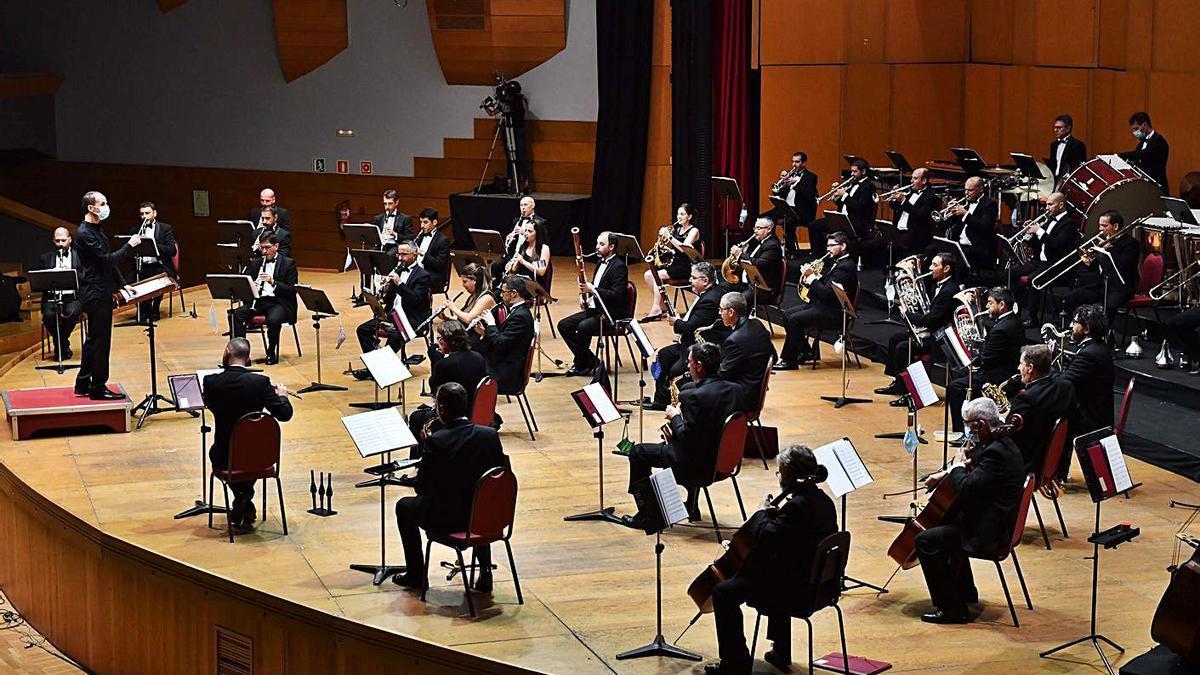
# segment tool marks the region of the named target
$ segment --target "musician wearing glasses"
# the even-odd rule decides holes
[[[797,251],[796,227],[809,227],[816,217],[818,191],[817,193],[818,176],[807,168],[808,155],[804,152],[798,151],[792,154],[790,170],[781,172],[779,181],[772,187],[771,195],[784,201],[792,210],[777,205],[759,216],[774,221],[783,220],[787,257],[793,257]],[[810,235],[813,253],[819,256],[824,254],[824,250],[818,251],[818,241]],[[791,211],[795,212],[794,218]]]
[[[779,362],[775,366],[775,370],[796,370],[800,363],[819,358],[819,341],[815,340],[810,345],[806,331],[811,327],[819,328],[835,328],[841,326],[843,309],[834,289],[839,287],[851,302],[855,301],[858,290],[857,264],[848,255],[848,236],[842,232],[833,232],[827,236],[826,247],[828,259],[819,275],[807,264],[801,269],[800,284],[808,289],[808,300],[786,310],[786,337]]]
[[[939,207],[941,200],[929,187],[928,170],[924,168],[918,168],[913,171],[909,188],[906,194],[898,191],[890,198],[889,203],[893,211],[893,222],[899,232],[904,233],[905,253],[921,253],[931,244],[934,231],[932,213]]]
[[[964,185],[964,203],[952,205],[949,209],[950,218],[947,222],[951,229],[950,237],[959,243],[973,270],[989,270],[994,267],[997,247],[996,223],[998,219],[999,209],[997,202],[984,194],[984,183],[980,177],[975,176],[967,179]]]
[[[426,320],[431,312],[429,273],[416,264],[417,250],[411,241],[400,242],[397,250],[399,261],[397,268],[389,274],[383,286],[382,305],[390,310],[401,309],[413,329]],[[363,353],[377,349],[379,344],[378,335],[380,327],[385,327],[388,333],[387,342],[388,347],[404,354],[405,342],[397,326],[392,325],[390,318],[384,319],[374,317],[357,327],[356,333]],[[406,363],[415,364],[424,359],[424,355],[416,354],[405,358]],[[361,380],[370,376],[364,369],[353,373]]]
[[[647,410],[665,410],[670,401],[669,389],[670,383],[688,372],[688,348],[696,342],[697,331],[701,333],[700,339],[713,338],[704,332],[717,321],[722,293],[716,283],[716,272],[712,264],[704,261],[693,264],[689,278],[692,290],[698,297],[684,317],[667,318],[678,341],[663,347],[658,351],[656,358],[659,368],[659,376],[655,379],[654,398],[643,406]]]
[[[724,326],[730,330],[721,345],[722,358],[716,377],[738,384],[742,387],[742,401],[741,410],[751,410],[757,407],[761,387],[768,365],[774,361],[777,355],[768,331],[758,319],[747,317],[747,303],[743,295],[734,291],[723,294],[720,301],[719,316]]]
[[[755,221],[753,229],[753,237],[743,244],[734,245],[730,250],[730,257],[736,260],[747,260],[755,266],[769,288],[763,289],[750,284],[747,273],[742,270],[739,284],[725,284],[726,290],[738,290],[742,292],[748,304],[752,306],[756,304],[771,304],[777,300],[782,289],[784,262],[782,248],[774,233],[774,222],[766,218],[760,218]]]
[[[481,321],[474,326],[474,331],[480,336],[479,351],[485,356],[487,372],[497,383],[499,393],[515,392],[520,390],[526,374],[525,364],[535,337],[534,319],[529,306],[532,297],[526,286],[526,280],[522,277],[513,275],[504,279],[500,286],[499,298],[505,307],[504,319],[493,326]]]
[[[544,242],[545,236],[546,220],[535,213],[536,203],[532,197],[526,196],[519,201],[519,215],[514,219],[512,228],[505,238],[505,253],[503,258],[492,263],[491,270],[492,279],[503,279],[506,275],[507,265],[526,242],[526,225],[531,224],[537,228],[538,242]]]
[[[900,377],[911,361],[910,357],[917,357],[931,353],[932,341],[929,337],[933,332],[950,325],[957,302],[955,296],[961,289],[955,278],[957,263],[954,255],[949,252],[940,252],[933,256],[928,273],[933,285],[933,290],[927,311],[921,313],[920,308],[907,306],[902,295],[900,311],[904,313],[910,326],[927,331],[922,340],[907,330],[894,333],[889,340],[887,361],[884,372],[893,378],[892,384],[875,389],[876,394],[902,396],[908,391]],[[897,399],[890,404],[896,406],[906,405],[904,399]],[[925,280],[921,279],[915,283],[923,284]]]
[[[1024,328],[1013,310],[1014,297],[1007,287],[994,287],[988,293],[987,308],[988,317],[994,322],[987,334],[979,354],[970,367],[973,372],[959,376],[950,381],[946,389],[947,406],[949,405],[953,431],[963,431],[963,421],[961,413],[962,403],[969,398],[968,384],[972,391],[980,391],[984,384],[1000,384],[1009,378],[1017,369],[1020,351],[1025,341]]]
[[[1022,226],[1029,239],[1026,244],[1032,253],[1029,262],[1014,269],[1016,278],[1027,277],[1031,279],[1054,262],[1068,255],[1079,245],[1079,228],[1069,213],[1065,196],[1060,192],[1054,192],[1047,198],[1046,209],[1041,216]],[[1027,283],[1017,287],[1017,300],[1028,312],[1024,326],[1032,327],[1040,313],[1044,293],[1034,291]]]
[[[1138,141],[1138,146],[1129,152],[1117,153],[1120,157],[1129,161],[1140,168],[1161,187],[1164,196],[1170,196],[1171,193],[1167,176],[1167,166],[1169,154],[1169,145],[1164,137],[1152,127],[1150,116],[1145,112],[1134,112],[1128,120],[1132,134]]]
[[[1024,464],[1020,450],[1011,438],[1003,435],[1001,419],[995,402],[986,398],[977,398],[963,405],[958,417],[965,420],[979,444],[970,454],[959,450],[949,468],[930,475],[924,484],[931,487],[947,479],[958,494],[953,515],[947,520],[916,535],[916,550],[933,605],[933,611],[922,615],[921,621],[936,624],[963,624],[972,621],[967,605],[979,602],[969,557],[987,556],[1006,547],[1021,499],[1025,477]]]
[[[1045,161],[1055,179],[1055,185],[1059,185],[1072,171],[1084,163],[1087,159],[1087,152],[1085,143],[1073,136],[1073,118],[1067,114],[1062,114],[1055,117],[1053,125],[1054,140],[1050,143],[1050,152]]]
[[[247,327],[254,316],[266,316],[267,348],[266,365],[278,364],[279,335],[283,323],[295,324],[297,320],[297,303],[295,285],[299,283],[297,269],[293,260],[280,251],[279,239],[274,233],[264,232],[258,240],[259,248],[263,255],[250,263],[246,272],[258,287],[258,298],[251,304],[243,306],[234,312],[233,337],[244,337]]]
[[[467,394],[468,416],[471,410],[479,383],[486,375],[485,357],[471,349],[464,326],[456,320],[448,320],[437,325],[435,343],[442,356],[432,361],[427,385],[430,392],[436,392],[443,384],[454,382],[462,386]],[[419,444],[410,448],[409,458],[421,457],[426,437],[425,430],[426,424],[430,423],[429,433],[434,432],[441,428],[440,422],[433,422],[437,417],[435,408],[423,402],[409,415],[408,426]]]
[[[160,256],[143,256],[136,259],[135,272],[137,282],[164,273],[172,277],[176,276],[174,259],[177,249],[176,241],[172,226],[157,220],[157,212],[155,204],[149,200],[139,204],[139,224],[130,230],[129,234],[138,234],[144,239],[154,239]],[[159,320],[162,295],[152,300],[140,303],[139,316],[155,320]]]
[[[1123,232],[1125,221],[1120,212],[1111,209],[1099,216],[1099,236],[1094,246],[1082,252],[1080,268],[1075,280],[1075,286],[1064,299],[1064,310],[1069,314],[1082,304],[1103,303],[1107,321],[1111,324],[1118,309],[1127,303],[1137,291],[1140,280],[1139,255],[1139,243],[1127,232]]]
[[[1024,346],[1020,351],[1018,373],[1021,389],[1011,397],[1010,414],[1021,415],[1023,422],[1021,428],[1013,432],[1012,437],[1024,456],[1026,473],[1040,474],[1048,446],[1055,427],[1059,419],[1066,419],[1076,405],[1074,388],[1070,382],[1051,373],[1053,354],[1051,349],[1046,343]]]

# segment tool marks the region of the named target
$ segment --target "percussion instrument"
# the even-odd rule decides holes
[[[1061,191],[1066,198],[1067,204],[1084,218],[1083,229],[1085,236],[1098,232],[1098,217],[1107,210],[1119,210],[1127,223],[1162,211],[1161,188],[1143,172],[1116,155],[1101,155],[1085,162],[1069,174],[1063,183]]]

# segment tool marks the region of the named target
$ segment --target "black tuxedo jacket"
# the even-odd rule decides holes
[[[525,380],[525,365],[534,337],[534,320],[527,301],[510,308],[504,321],[497,326],[488,326],[481,340],[481,346],[485,352],[487,364],[487,373],[496,380],[499,392],[503,394],[520,392]]]
[[[701,294],[692,304],[686,320],[682,319],[675,322],[672,327],[675,334],[679,335],[679,342],[685,349],[695,343],[694,337],[696,329],[713,325],[719,313],[719,303],[722,293],[719,287],[714,285]]]
[[[433,237],[426,252],[420,261],[420,266],[428,272],[430,277],[430,287],[433,292],[439,292],[445,287],[448,278],[451,243],[440,231],[435,231],[429,235],[420,234],[413,240],[415,246],[419,246],[423,237]]]
[[[746,525],[755,542],[755,550],[737,576],[750,579],[763,593],[753,593],[749,604],[759,609],[794,608],[811,599],[814,589],[808,585],[807,571],[812,567],[818,543],[839,530],[834,503],[826,493],[813,483],[806,482],[799,485],[779,508],[759,511],[753,514]]]
[[[82,263],[81,258],[78,252],[73,246],[68,249],[71,268],[76,270],[78,279],[82,284]],[[57,256],[57,249],[46,252],[41,255],[39,261],[40,265],[39,269],[43,270],[54,269]],[[51,308],[54,304],[54,294],[50,292],[46,292],[42,294],[41,305],[41,311],[44,316],[51,313]],[[77,293],[73,296],[67,296],[67,300],[77,298]]]
[[[1112,426],[1114,422],[1114,398],[1113,389],[1114,381],[1112,355],[1109,346],[1104,342],[1092,339],[1085,342],[1072,359],[1061,377],[1073,385],[1077,404],[1070,417],[1071,435],[1076,436],[1108,426]]]
[[[467,392],[469,405],[473,404],[475,393],[479,382],[487,375],[485,359],[480,353],[469,350],[452,353],[438,360],[432,364],[428,383],[429,390],[432,395],[443,384],[453,382],[462,385]]]
[[[279,244],[278,252],[286,256],[291,257],[291,233],[290,228],[284,227],[277,222],[273,230]],[[263,228],[256,226],[253,238],[256,243],[263,231]],[[262,253],[255,248],[254,257],[261,257]]]
[[[1111,265],[1105,256],[1097,255],[1090,268],[1101,270],[1104,275],[1108,277],[1108,289],[1110,293],[1119,292],[1125,297],[1130,297],[1137,291],[1140,281],[1140,268],[1139,263],[1140,247],[1137,241],[1132,236],[1122,235],[1112,242],[1112,246],[1109,250],[1112,256]],[[1113,264],[1114,264],[1120,276],[1114,273]],[[1096,283],[1103,287],[1103,278]]]
[[[795,191],[794,208],[799,217],[798,224],[807,225],[815,219],[817,206],[816,200],[819,195],[817,191],[818,175],[806,169],[800,175],[794,186],[784,185],[780,190],[774,191],[773,195],[786,201],[790,192]]]
[[[741,388],[737,384],[712,377],[708,377],[681,391],[679,395],[681,413],[671,419],[672,438],[671,443],[678,462],[672,467],[677,479],[682,484],[691,486],[708,485],[712,482],[720,437],[726,418],[740,410]]]
[[[614,255],[609,258],[607,268],[596,286],[596,291],[614,320],[621,320],[629,317],[634,308],[628,307],[628,269],[624,260],[618,256]],[[594,311],[603,315],[602,311],[598,305]]]
[[[1024,329],[1018,314],[1010,313],[998,320],[987,333],[979,358],[975,362],[981,372],[976,385],[981,385],[985,382],[992,383],[1001,383],[1017,372],[1020,349],[1025,343]]]
[[[1040,255],[1043,250],[1046,254],[1046,263],[1051,264],[1072,252],[1078,246],[1080,237],[1078,226],[1070,213],[1062,216],[1049,234],[1044,233],[1041,237],[1034,237],[1031,241],[1034,247],[1035,255]]]
[[[983,194],[979,199],[979,203],[973,212],[955,220],[951,238],[957,241],[965,228],[972,245],[964,250],[970,258],[969,262],[973,268],[991,269],[994,265],[997,249],[996,223],[999,216],[999,206],[996,201]]]
[[[742,410],[756,409],[762,381],[767,367],[777,356],[768,331],[757,319],[742,318],[729,335],[722,342],[722,360],[717,374],[718,378],[741,385],[742,391]]]
[[[876,210],[875,194],[876,194],[874,182],[868,177],[861,180],[857,191],[843,199],[833,199],[840,206],[845,203],[847,216],[851,222],[857,236],[861,239],[867,237],[874,227]]]
[[[746,254],[759,271],[763,278],[771,289],[770,294],[777,298],[782,289],[784,263],[782,246],[777,238],[772,233],[758,243],[754,249]]]
[[[295,324],[297,319],[297,300],[295,285],[299,283],[297,269],[293,260],[280,252],[276,253],[276,264],[273,276],[274,282],[274,297],[287,309],[289,317],[288,323]],[[264,265],[265,258],[260,257],[251,261],[246,273],[256,283],[260,271]]]
[[[1075,406],[1075,393],[1071,384],[1055,375],[1050,375],[1033,382],[1011,399],[1010,414],[1020,414],[1023,419],[1022,429],[1012,434],[1013,439],[1020,449],[1024,458],[1026,473],[1040,473],[1042,465],[1055,425],[1060,418],[1065,419]]]
[[[915,203],[909,203],[907,196],[899,202],[888,202],[893,210],[893,223],[897,225],[903,213],[908,213],[907,230],[904,240],[906,245],[910,250],[923,251],[932,241],[934,226],[931,215],[933,211],[939,208],[941,204],[941,199],[928,185],[920,194]]]
[[[1156,130],[1150,138],[1140,141],[1134,149],[1128,152],[1118,153],[1120,157],[1129,160],[1140,168],[1161,187],[1163,194],[1167,196],[1171,194],[1167,177],[1167,166],[1169,154],[1169,143]]]
[[[157,220],[154,224],[154,239],[159,252],[160,260],[168,275],[174,278],[177,274],[174,264],[174,257],[177,251],[176,238],[171,225]],[[137,234],[140,229],[140,224],[129,229],[129,234]]]
[[[849,255],[845,255],[835,262],[826,264],[822,275],[811,283],[809,296],[812,303],[830,314],[841,315],[842,308],[833,287],[835,283],[841,286],[851,302],[855,301],[858,288],[857,265]]]
[[[464,531],[468,527],[476,483],[482,475],[492,468],[509,466],[498,435],[494,428],[473,424],[467,417],[448,421],[445,427],[433,433],[425,440],[415,486],[416,494],[422,498],[420,525],[430,533],[441,534]]]
[[[538,243],[548,243],[549,234],[546,227],[546,219],[540,216],[535,213],[527,218],[518,216],[513,219],[511,232],[520,225],[522,226],[528,221],[533,222],[538,232]],[[510,259],[520,248],[524,246],[524,239],[520,236],[514,236],[510,239],[506,234],[505,243],[505,260]]]
[[[958,303],[954,297],[961,289],[958,283],[949,278],[936,291],[930,301],[929,311],[923,314],[910,314],[909,317],[913,325],[926,328],[932,331],[945,327],[950,323],[954,310]]]
[[[416,232],[410,215],[397,210],[394,225],[397,243],[407,240],[412,240],[415,236]],[[387,212],[381,212],[372,217],[372,223],[381,231],[381,234]]]
[[[406,281],[402,284],[388,283],[388,289],[384,297],[384,305],[390,309],[398,296],[403,310],[409,322],[414,328],[428,319],[431,313],[431,303],[430,274],[418,265],[414,264]]]
[[[959,509],[956,521],[960,526],[963,550],[972,555],[987,555],[1004,548],[1009,544],[1017,511],[1019,507],[1025,479],[1024,461],[1020,450],[1011,438],[1005,437],[994,441],[976,451],[973,457],[973,467],[970,471],[958,466],[950,471],[948,479],[960,495],[956,505]]]
[[[124,286],[126,282],[117,265],[123,259],[132,254],[132,249],[126,242],[114,252],[110,250],[108,236],[99,224],[93,224],[85,220],[80,225],[75,235],[73,246],[81,261],[77,298],[83,303],[102,298],[110,298],[116,288]]]
[[[1057,179],[1062,179],[1087,160],[1087,152],[1085,143],[1073,136],[1069,136],[1065,141],[1054,140],[1050,144],[1050,152],[1046,163],[1052,174]],[[1060,164],[1057,160],[1057,151],[1060,143],[1066,143]]]
[[[287,397],[277,395],[268,378],[261,374],[249,372],[242,366],[228,366],[221,372],[205,376],[203,383],[203,398],[205,405],[213,414],[215,422],[215,431],[209,455],[215,469],[228,467],[229,440],[234,424],[244,415],[265,410],[281,422],[289,420],[293,417],[293,409]]]
[[[285,208],[275,205],[276,215],[276,227],[286,230],[290,233],[292,226],[289,211]],[[249,213],[248,219],[256,229],[258,228],[263,207],[259,206],[251,209]]]

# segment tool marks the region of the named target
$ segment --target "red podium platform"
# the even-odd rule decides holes
[[[134,406],[121,384],[109,384],[109,389],[123,395],[125,399],[112,401],[100,401],[74,395],[73,386],[23,389],[0,391],[11,427],[13,440],[26,440],[39,430],[104,426],[116,432],[127,432],[131,431],[129,410]]]

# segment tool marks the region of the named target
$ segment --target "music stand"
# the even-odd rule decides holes
[[[161,255],[154,239],[149,237],[142,237],[137,247],[131,247],[135,268],[135,275],[138,281],[141,281],[142,257],[153,257],[161,262]],[[139,302],[136,307],[134,320],[114,324],[113,328],[143,325],[143,303]],[[115,238],[126,243],[134,235],[116,235]]]
[[[1103,635],[1097,633],[1098,568],[1100,547],[1113,548],[1138,536],[1141,529],[1122,524],[1100,531],[1101,507],[1102,502],[1112,497],[1124,494],[1139,486],[1132,481],[1117,439],[1110,426],[1075,438],[1073,445],[1091,497],[1095,505],[1094,534],[1087,540],[1093,544],[1092,587],[1090,625],[1089,634],[1040,653],[1041,658],[1083,642],[1090,642],[1101,658],[1108,673],[1113,675],[1114,671],[1098,642],[1102,641],[1124,654],[1124,648]]]
[[[623,258],[627,264],[631,257],[638,261],[643,261],[646,255],[641,248],[638,240],[635,236],[627,234],[613,232],[611,233],[614,250],[614,254]]]
[[[843,315],[842,328],[843,349],[841,355],[841,395],[836,397],[830,396],[821,396],[820,399],[834,402],[835,410],[851,403],[872,403],[871,399],[847,397],[846,393],[848,380],[847,379],[848,354],[849,348],[848,322],[851,317],[857,317],[853,304],[846,294],[844,290],[835,284],[831,286],[841,306]]]
[[[812,450],[818,464],[826,467],[828,474],[826,482],[834,497],[840,499],[840,507],[841,531],[847,531],[847,494],[873,482],[873,477],[848,437],[842,438]],[[842,592],[863,587],[874,589],[880,594],[890,592],[886,589],[845,575],[843,570],[842,585]]]
[[[950,149],[955,156],[955,162],[964,170],[966,177],[978,176],[983,170],[988,168],[987,162],[972,148],[959,147]]]
[[[469,228],[468,231],[475,245],[474,251],[484,259],[489,265],[497,259],[504,257],[507,251],[502,235],[497,230]]]
[[[371,402],[350,403],[351,407],[373,410],[378,410],[393,407],[397,405],[403,406],[405,397],[403,385],[401,386],[399,401],[391,401],[391,386],[403,382],[411,377],[411,372],[397,354],[385,344],[377,349],[360,355],[361,359],[377,386],[373,391],[375,399]],[[378,400],[378,393],[379,389],[386,389],[387,395],[387,400],[383,402]]]
[[[248,247],[244,247],[235,242],[226,242],[216,244],[218,256],[220,266],[233,272],[241,272],[246,269],[252,257],[251,251]]]
[[[347,387],[322,383],[321,370],[321,355],[320,322],[324,319],[330,318],[338,314],[324,290],[297,283],[294,288],[307,309],[312,312],[313,327],[315,332],[317,371],[317,379],[308,386],[297,392],[302,394],[314,391],[348,391]]]
[[[379,229],[373,223],[348,223],[343,226],[343,235],[346,242],[353,248],[356,242],[359,249],[367,249],[380,250],[382,246],[382,242]]]
[[[452,251],[450,255],[451,265],[460,278],[465,276],[465,268],[472,264],[476,264],[484,270],[485,279],[490,280],[491,273],[490,267],[481,255],[471,251]]]
[[[168,384],[176,404],[176,411],[187,412],[195,416],[198,410],[200,422],[202,470],[201,475],[201,499],[194,502],[194,506],[174,515],[174,519],[181,519],[210,513],[219,514],[227,512],[224,507],[214,505],[208,500],[212,497],[207,492],[207,469],[208,449],[206,439],[207,433],[212,430],[206,423],[206,410],[203,399],[201,373],[168,375]]]
[[[31,292],[56,292],[56,297],[54,301],[57,311],[55,322],[56,338],[56,345],[62,345],[61,320],[63,303],[60,291],[78,291],[78,277],[77,270],[73,269],[51,269],[30,271],[27,275],[30,285]],[[56,370],[59,375],[63,374],[66,369],[81,367],[77,364],[64,365],[62,351],[56,347],[56,356],[57,364],[53,366],[35,366],[39,370]]]
[[[614,507],[605,506],[604,491],[604,439],[603,425],[620,419],[621,415],[602,383],[592,383],[570,393],[585,420],[593,430],[593,437],[597,439],[598,455],[598,484],[599,506],[598,510],[565,516],[563,520],[567,522],[590,521],[597,520],[620,524],[622,520],[613,513]]]
[[[911,176],[914,170],[903,154],[897,151],[888,150],[884,152],[896,169],[900,171],[902,176],[906,175]]]
[[[220,243],[235,243],[240,247],[244,244],[246,248],[252,247],[254,240],[255,224],[247,220],[217,220]]]
[[[721,213],[724,219],[731,200],[739,204],[739,213],[744,207],[744,201],[736,180],[730,177],[712,176],[711,181],[712,190],[722,201]],[[732,226],[723,222],[721,226],[725,239],[725,250],[727,255],[729,250],[729,232]]]
[[[1009,152],[1010,156],[1016,165],[1018,170],[1024,178],[1035,182],[1048,178],[1042,174],[1036,160],[1031,155],[1023,153]]]
[[[229,299],[229,307],[227,314],[230,337],[234,335],[234,301],[240,301],[245,304],[252,304],[258,296],[258,287],[248,275],[236,274],[209,274],[206,279],[211,299]]]
[[[932,241],[941,243],[955,254],[957,259],[965,268],[969,273],[973,268],[960,243],[956,240],[947,237],[935,236]]]
[[[748,283],[752,288],[766,292],[770,292],[772,289],[761,273],[757,266],[747,260],[742,260],[738,263],[746,278]],[[752,305],[749,316],[753,317],[757,317],[757,310],[758,292],[752,293]]]

